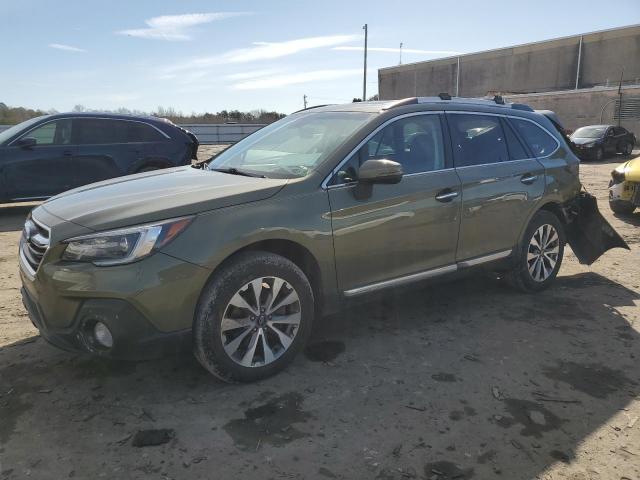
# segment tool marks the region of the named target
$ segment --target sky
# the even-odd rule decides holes
[[[364,24],[369,24],[369,50],[367,96],[377,93],[377,69],[399,64],[399,44],[403,44],[402,63],[408,63],[640,23],[640,0],[613,0],[590,9],[588,0],[466,1],[449,2],[422,0],[385,1],[333,0],[312,1],[300,0],[109,0],[0,0],[0,43],[3,47],[0,71],[0,101],[12,106],[68,111],[79,104],[92,109],[116,109],[120,107],[150,112],[160,107],[171,107],[186,114],[236,109],[241,110],[265,109],[289,113],[303,107],[303,96],[307,94],[309,105],[348,102],[362,96]]]

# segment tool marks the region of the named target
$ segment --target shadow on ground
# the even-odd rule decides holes
[[[553,288],[536,296],[512,293],[499,282],[476,277],[448,284],[397,291],[324,320],[315,330],[309,349],[284,372],[268,380],[249,385],[225,385],[212,378],[187,354],[145,363],[117,363],[70,355],[49,348],[42,340],[0,348],[0,478],[22,478],[27,470],[35,478],[46,472],[56,478],[96,478],[99,473],[137,477],[204,478],[213,471],[221,478],[366,478],[488,479],[500,475],[511,480],[534,478],[555,462],[571,462],[583,440],[607,423],[639,394],[640,337],[624,316],[639,294],[594,273],[560,277]],[[138,449],[131,444],[138,431],[147,429],[168,429],[161,446]],[[613,451],[620,465],[635,463],[629,453]]]

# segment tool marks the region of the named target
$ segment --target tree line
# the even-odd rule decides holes
[[[89,112],[96,111],[129,115],[149,115],[166,118],[177,124],[186,124],[201,123],[206,124],[231,123],[244,123],[267,124],[282,118],[286,115],[275,111],[255,110],[244,112],[237,110],[222,110],[215,113],[197,113],[185,114],[171,107],[159,107],[153,112],[149,113],[137,110],[122,108],[115,110],[94,110],[81,105],[77,105],[73,108],[73,112]],[[55,110],[30,109],[21,107],[10,107],[0,101],[0,125],[14,125],[35,117],[50,114],[59,113]]]

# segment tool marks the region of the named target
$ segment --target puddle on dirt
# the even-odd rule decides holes
[[[471,468],[463,469],[451,462],[445,461],[436,462],[425,464],[424,469],[424,473],[426,478],[430,479],[435,477],[439,480],[446,480],[450,479],[463,480],[468,480],[474,477],[474,470]]]
[[[257,449],[261,443],[267,443],[279,447],[285,445],[294,440],[309,435],[294,428],[292,424],[305,422],[313,415],[302,410],[301,405],[304,399],[298,392],[291,392],[275,398],[263,404],[245,411],[245,418],[232,420],[224,425],[224,430],[230,435],[237,446],[242,449]]]
[[[433,379],[440,382],[456,382],[457,380],[456,376],[452,374],[448,373],[444,373],[440,373],[434,374],[430,377]]]
[[[566,383],[573,387],[574,389],[587,394],[593,397],[602,399],[628,385],[635,384],[621,372],[599,364],[580,364],[572,362],[560,362],[556,366],[543,368],[544,375],[548,378]]]
[[[495,423],[504,428],[508,428],[515,424],[519,424],[523,427],[520,433],[523,436],[533,436],[537,438],[541,437],[543,432],[557,430],[564,421],[541,405],[532,401],[508,398],[503,401],[511,417],[502,417]]]
[[[31,404],[24,402],[17,396],[8,395],[10,396],[3,398],[0,402],[0,446],[9,440],[13,433],[18,419],[21,415],[33,408]]]
[[[332,361],[339,355],[345,351],[345,344],[340,341],[323,341],[308,345],[304,351],[306,358],[315,362],[327,362]]]

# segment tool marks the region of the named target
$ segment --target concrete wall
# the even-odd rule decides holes
[[[580,89],[608,83],[617,84],[624,67],[624,83],[640,83],[640,24],[606,31],[574,36],[459,56],[380,69],[378,73],[380,99],[397,99],[414,96],[431,96],[443,92],[466,97],[478,97],[494,92],[519,94],[523,93],[555,91],[575,88],[581,37],[582,41],[579,81]]]
[[[617,87],[610,88],[600,88],[521,95],[513,95],[505,97],[508,101],[527,104],[536,109],[548,109],[557,113],[565,128],[573,130],[581,126],[601,123],[610,124],[617,124],[618,122],[614,115],[616,101],[619,97]],[[640,140],[640,112],[636,112],[635,118],[623,118],[620,123],[624,127],[635,133],[636,137]],[[640,99],[640,86],[622,88],[622,101],[633,99]]]

